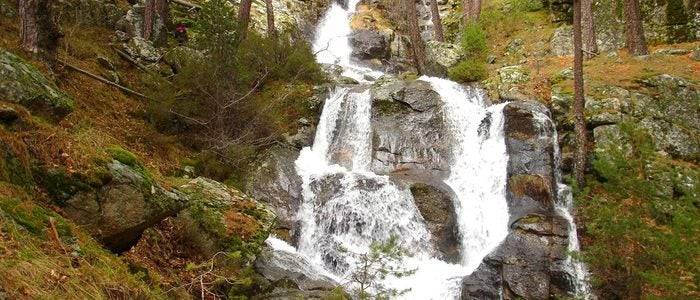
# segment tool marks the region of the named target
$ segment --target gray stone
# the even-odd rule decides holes
[[[502,85],[510,85],[524,83],[530,80],[527,70],[523,66],[519,65],[515,65],[513,66],[508,66],[498,69],[498,73],[500,77],[500,81]]]
[[[72,99],[59,90],[36,68],[19,57],[0,48],[0,99],[6,101],[16,103],[24,106],[30,110],[34,114],[53,119],[61,119],[72,111],[74,106]]]
[[[390,81],[375,85],[370,90],[373,104],[371,121],[373,138],[372,171],[381,174],[391,174],[395,176],[406,176],[418,179],[432,178],[438,180],[445,175],[448,169],[448,163],[449,153],[445,141],[447,137],[442,112],[443,103],[439,95],[434,91],[429,83],[421,81]]]
[[[268,280],[275,282],[283,280],[289,280],[293,282],[298,290],[307,291],[319,290],[324,291],[328,291],[332,290],[340,284],[326,276],[303,256],[294,252],[279,250],[269,248],[263,250],[255,262],[255,269],[264,277]]]
[[[573,51],[572,47],[573,43],[573,31],[571,26],[566,25],[559,27],[555,30],[553,35],[550,41],[550,51],[552,55],[557,56],[569,56],[573,55]]]
[[[432,40],[427,42],[426,43],[426,59],[427,63],[433,70],[434,75],[446,75],[449,69],[457,65],[462,58],[462,51],[458,46],[450,43],[445,43]]]
[[[460,245],[457,235],[458,229],[456,228],[455,213],[453,202],[449,194],[435,187],[424,184],[418,183],[413,185],[410,189],[417,207],[426,223],[431,234],[431,241],[440,254],[443,260],[452,263],[460,263]]]
[[[160,59],[160,55],[158,51],[151,42],[147,41],[142,38],[138,37],[132,37],[128,44],[124,45],[124,50],[135,59],[144,60],[150,62],[155,62]]]
[[[266,152],[251,173],[250,178],[246,185],[246,190],[249,195],[259,201],[265,203],[272,208],[277,216],[277,231],[279,237],[283,238],[291,244],[296,244],[296,239],[298,238],[299,230],[296,218],[296,214],[302,201],[301,186],[302,188],[302,181],[295,169],[295,162],[299,155],[299,150],[277,146],[266,151]]]
[[[385,59],[389,57],[390,53],[389,43],[390,37],[380,32],[366,29],[359,30],[356,30],[349,38],[351,44],[353,48],[352,55],[360,59]]]

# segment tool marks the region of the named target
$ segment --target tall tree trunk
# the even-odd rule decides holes
[[[419,25],[418,14],[414,0],[401,0],[402,5],[401,5],[404,12],[404,17],[406,21],[407,29],[411,45],[412,55],[415,67],[416,67],[419,73],[423,73],[425,68],[425,50],[423,41],[421,37],[421,33]]]
[[[574,0],[573,8],[574,22],[573,26],[574,36],[574,103],[573,107],[575,131],[576,135],[576,145],[574,161],[574,176],[579,186],[584,186],[584,175],[586,166],[587,132],[585,125],[584,111],[585,103],[584,91],[583,66],[582,37],[582,0]]]
[[[36,54],[39,50],[38,40],[39,28],[37,21],[38,0],[19,0],[20,30],[20,35],[22,48],[27,51]]]
[[[480,17],[482,2],[481,0],[470,0],[472,1],[471,10],[470,14],[472,21],[478,21]]]
[[[640,8],[638,0],[624,0],[624,7],[626,30],[626,46],[631,55],[636,56],[649,54],[645,39]]]
[[[55,18],[54,9],[54,2],[57,0],[38,0],[37,12],[37,16],[39,16],[38,23],[38,45],[43,57],[50,67],[53,69],[57,61],[57,51],[59,46],[59,42],[63,35]]]
[[[462,0],[462,20],[463,26],[465,26],[471,22],[472,20],[471,14],[473,10],[472,7],[472,1],[474,0]]]
[[[158,19],[163,23],[162,25],[166,27],[168,26],[169,18],[169,5],[168,0],[146,0],[144,11],[144,20],[143,24],[142,37],[147,40],[153,39],[154,28],[155,24]]]
[[[582,0],[581,5],[581,20],[582,26],[583,40],[584,58],[589,59],[593,58],[598,52],[596,30],[592,12],[592,8],[593,0]]]
[[[250,20],[250,16],[252,0],[241,0],[241,1],[238,13],[239,29],[239,41],[245,40],[247,33]]]
[[[275,26],[274,13],[274,9],[272,0],[265,0],[266,7],[267,25],[267,33],[268,37],[276,37],[277,35],[277,31]]]
[[[440,42],[444,42],[444,36],[441,18],[439,12],[439,8],[437,2],[437,0],[429,0],[430,2],[430,6],[432,18],[432,22],[434,27],[435,40]]]

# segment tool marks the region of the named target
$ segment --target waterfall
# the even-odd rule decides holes
[[[444,103],[442,112],[447,129],[446,143],[450,148],[450,171],[443,183],[452,190],[459,242],[461,247],[461,262],[454,264],[442,261],[431,243],[431,235],[406,183],[373,173],[371,169],[372,154],[371,97],[367,85],[360,85],[356,88],[336,87],[325,102],[317,128],[313,146],[302,149],[295,163],[297,172],[302,179],[302,191],[303,201],[296,216],[300,224],[300,234],[297,249],[272,236],[267,243],[274,250],[297,256],[312,266],[314,270],[350,288],[348,279],[357,265],[356,257],[347,253],[368,253],[372,242],[382,242],[396,236],[399,246],[407,250],[409,254],[402,263],[405,268],[416,270],[412,275],[398,278],[389,276],[382,282],[386,287],[407,292],[399,297],[405,299],[456,299],[460,297],[462,279],[473,272],[481,263],[484,257],[496,248],[507,236],[509,215],[505,192],[508,160],[503,131],[504,122],[503,111],[505,104],[489,106],[480,89],[466,87],[445,79],[424,76],[418,79],[429,83]],[[318,26],[313,47],[319,63],[334,64],[343,67],[343,75],[368,84],[364,75],[371,74],[374,79],[383,73],[359,66],[351,58],[352,49],[347,37],[351,34],[350,19],[359,0],[350,0],[346,9],[334,1]]]

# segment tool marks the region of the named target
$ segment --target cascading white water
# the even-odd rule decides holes
[[[483,258],[504,239],[507,233],[508,212],[505,197],[505,189],[507,158],[503,136],[502,106],[488,107],[481,93],[440,78],[422,77],[422,80],[430,83],[445,103],[444,114],[449,129],[453,166],[445,183],[458,195],[454,201],[462,247],[462,264],[450,264],[436,258],[427,227],[415,204],[408,187],[371,172],[371,99],[368,91],[354,91],[347,88],[337,88],[325,102],[313,146],[302,150],[295,166],[303,182],[303,201],[297,216],[302,226],[297,252],[341,283],[354,270],[355,258],[339,248],[356,253],[367,253],[372,242],[385,241],[394,236],[398,238],[399,245],[409,251],[410,256],[402,262],[404,268],[417,270],[413,275],[400,278],[388,277],[384,283],[388,287],[409,292],[401,296],[406,299],[455,299],[459,297],[462,278],[475,270]],[[363,75],[382,73],[355,65],[350,58],[352,50],[347,37],[350,33],[349,20],[354,12],[358,0],[351,0],[347,9],[334,2],[318,27],[314,47],[319,62],[340,65],[344,70],[344,75],[363,81]],[[290,248],[272,237],[269,246],[289,253]]]
[[[345,284],[355,265],[355,257],[346,252],[367,253],[372,242],[385,241],[394,236],[398,238],[399,245],[408,250],[410,255],[402,263],[406,269],[416,269],[415,274],[399,278],[389,277],[383,282],[387,287],[402,290],[411,289],[401,298],[408,299],[457,299],[460,295],[462,279],[477,268],[485,256],[498,246],[508,233],[508,209],[505,194],[508,158],[503,135],[503,105],[488,106],[480,90],[467,88],[448,80],[424,76],[419,79],[428,82],[444,101],[444,119],[447,124],[451,154],[451,169],[445,184],[455,192],[454,204],[461,246],[461,264],[451,264],[436,258],[428,230],[407,186],[370,171],[372,155],[371,98],[367,89],[336,88],[325,102],[313,145],[302,150],[295,167],[302,180],[303,201],[297,216],[301,224],[299,243],[296,249],[273,237],[267,242],[271,248],[301,257],[324,275]],[[351,59],[352,48],[347,40],[351,30],[349,21],[359,0],[350,0],[346,10],[334,1],[318,27],[313,48],[320,63],[335,64],[343,67],[343,75],[365,83],[365,74],[375,78],[382,73],[358,66]]]

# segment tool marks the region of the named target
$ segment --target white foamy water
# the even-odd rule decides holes
[[[382,242],[397,236],[399,246],[407,250],[409,255],[401,264],[406,269],[415,269],[415,274],[401,278],[389,277],[382,283],[389,288],[408,291],[400,299],[458,299],[461,291],[461,281],[478,267],[484,257],[498,246],[508,233],[508,209],[505,193],[508,158],[503,135],[503,105],[488,106],[480,90],[465,87],[448,80],[424,76],[419,79],[430,83],[444,102],[444,117],[448,130],[447,143],[451,150],[451,168],[445,184],[454,191],[454,204],[461,249],[461,261],[457,264],[451,264],[437,258],[436,251],[430,242],[430,234],[407,185],[373,173],[370,168],[372,157],[371,98],[367,89],[336,88],[325,102],[318,126],[313,146],[302,149],[295,168],[302,179],[303,202],[297,215],[301,228],[297,249],[272,236],[267,244],[275,250],[304,262],[301,266],[294,264],[289,267],[321,274],[353,289],[348,279],[357,266],[356,256],[347,253],[368,253],[372,242]],[[343,75],[367,83],[366,74],[376,78],[383,73],[356,65],[351,58],[352,49],[347,39],[351,32],[350,19],[359,0],[351,0],[347,9],[334,2],[318,26],[313,48],[320,63],[336,64],[344,68]]]

